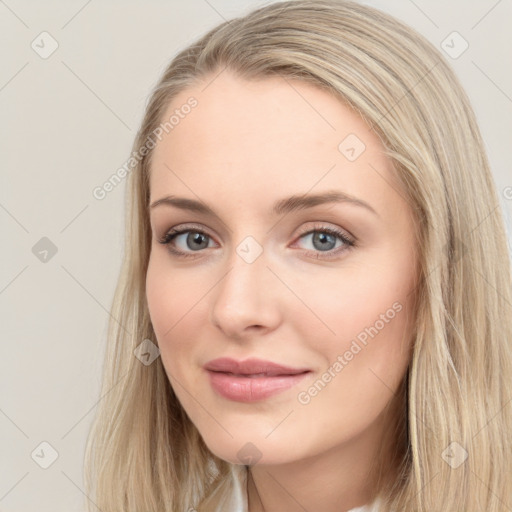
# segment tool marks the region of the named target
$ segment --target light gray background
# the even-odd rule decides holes
[[[124,226],[124,182],[100,202],[91,195],[94,188],[101,185],[127,160],[149,92],[173,54],[219,22],[269,2],[251,0],[129,1],[86,1],[32,2],[17,0],[0,1],[0,32],[1,42],[0,93],[2,184],[0,191],[0,224],[2,231],[2,264],[0,268],[0,295],[2,342],[0,379],[0,512],[84,511],[82,467],[85,440],[99,395],[99,382],[109,308],[120,264]],[[511,1],[378,0],[365,2],[399,17],[424,35],[438,47],[455,30],[470,44],[459,58],[450,60],[470,95],[484,136],[511,236],[512,199],[510,158],[512,123],[511,29],[512,7]],[[46,30],[60,45],[46,60],[30,47],[33,41],[42,46],[40,34]],[[43,263],[33,252],[33,247],[45,236],[57,247],[57,253]],[[36,462],[50,461],[51,451],[38,445],[46,440],[59,454],[49,469],[42,469]]]

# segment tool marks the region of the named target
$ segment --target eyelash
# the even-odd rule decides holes
[[[331,227],[325,226],[314,226],[314,228],[300,234],[299,239],[304,237],[313,233],[327,233],[339,239],[344,243],[345,247],[341,247],[327,251],[306,251],[307,254],[315,253],[317,259],[322,259],[327,260],[336,258],[340,252],[344,252],[351,249],[356,246],[356,241],[348,236],[343,232]],[[201,234],[209,238],[211,238],[206,232],[198,228],[190,226],[186,226],[181,229],[172,229],[163,236],[158,242],[168,246],[169,251],[173,254],[181,258],[195,258],[200,251],[186,252],[180,251],[171,246],[171,242],[179,235],[190,232]],[[321,256],[322,253],[329,253],[329,256]]]

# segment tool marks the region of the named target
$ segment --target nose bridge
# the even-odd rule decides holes
[[[213,323],[231,335],[241,334],[246,327],[255,326],[270,327],[275,323],[278,311],[278,306],[273,300],[272,272],[267,268],[268,259],[262,246],[253,236],[246,236],[239,244],[233,247],[227,259],[226,272],[219,282],[214,298],[211,312]]]
[[[234,246],[227,260],[227,273],[224,278],[219,284],[221,290],[222,300],[227,301],[237,300],[240,307],[244,302],[254,303],[265,297],[261,297],[262,289],[262,284],[267,281],[269,271],[267,267],[267,258],[262,246],[253,236],[246,236],[238,245]]]

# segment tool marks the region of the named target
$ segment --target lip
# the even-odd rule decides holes
[[[233,401],[246,402],[254,402],[268,398],[284,391],[294,386],[308,374],[311,370],[307,368],[294,368],[264,360],[252,358],[241,361],[228,358],[220,358],[208,362],[203,366],[209,375],[211,387],[222,396]]]

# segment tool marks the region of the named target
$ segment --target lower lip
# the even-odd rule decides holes
[[[219,394],[228,399],[241,402],[254,402],[268,398],[286,390],[294,386],[304,378],[310,372],[292,375],[286,375],[263,377],[243,377],[221,372],[207,371],[212,386]]]

